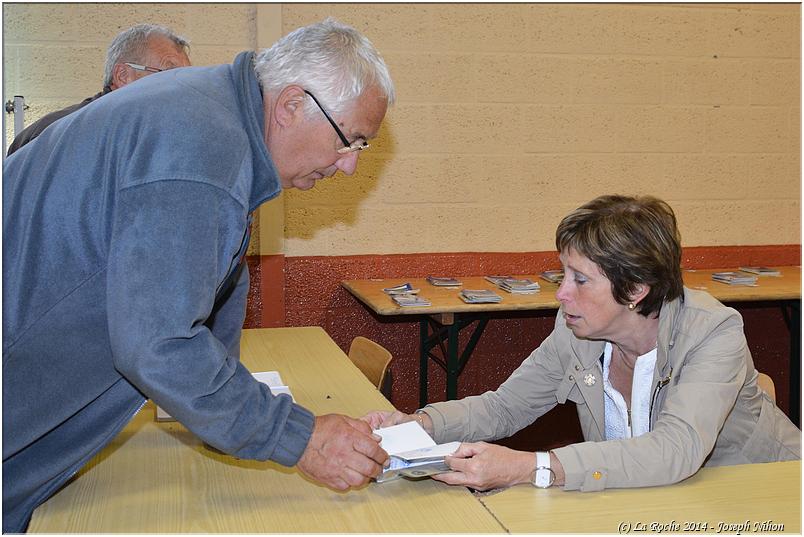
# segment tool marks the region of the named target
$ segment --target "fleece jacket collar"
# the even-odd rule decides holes
[[[249,200],[249,212],[253,211],[263,203],[277,196],[281,191],[278,173],[265,144],[264,105],[262,91],[254,69],[254,51],[246,51],[241,53],[235,58],[232,68],[238,103],[251,146],[253,158],[254,181]]]

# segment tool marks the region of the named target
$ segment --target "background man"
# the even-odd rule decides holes
[[[367,423],[339,415],[316,416],[284,395],[274,396],[239,363],[239,343],[248,286],[247,266],[242,260],[247,247],[250,213],[285,188],[311,188],[315,182],[338,172],[353,174],[361,150],[376,136],[387,109],[394,102],[394,89],[385,63],[368,40],[353,29],[330,19],[295,31],[260,53],[241,52],[233,64],[162,72],[114,92],[47,128],[35,143],[5,160],[3,182],[3,531],[24,531],[33,511],[112,439],[149,397],[212,447],[236,456],[293,465],[310,478],[340,490],[362,485],[379,473],[387,457]]]
[[[49,113],[30,125],[17,135],[8,150],[8,156],[37,137],[47,127],[58,119],[78,110],[106,94],[147,75],[160,71],[191,65],[187,53],[189,42],[166,27],[153,24],[139,24],[122,32],[115,37],[107,50],[102,91],[76,104],[54,112]]]

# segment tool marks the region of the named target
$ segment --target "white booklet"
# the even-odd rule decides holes
[[[288,386],[284,384],[278,371],[268,371],[266,372],[262,372],[252,373],[252,376],[258,381],[268,386],[272,394],[276,396],[282,393],[288,394],[295,401],[291,392]],[[156,421],[173,421],[176,419],[159,406],[157,404],[156,409]]]
[[[390,464],[376,480],[379,484],[402,476],[416,478],[424,477],[450,471],[449,467],[444,460],[446,456],[455,452],[460,447],[460,442],[453,442],[445,444],[436,444],[418,422],[412,421],[385,428],[378,429],[373,432],[382,437],[381,447],[390,455]]]

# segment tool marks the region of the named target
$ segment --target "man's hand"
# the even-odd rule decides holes
[[[379,445],[379,438],[372,434],[370,426],[364,421],[353,419],[339,414],[329,414],[316,417],[313,432],[307,447],[298,462],[297,467],[303,474],[314,480],[338,490],[343,490],[364,485],[373,477],[378,475],[388,460],[388,455]]]
[[[495,488],[507,487],[517,484],[531,482],[535,469],[535,453],[516,451],[502,446],[481,442],[477,443],[464,443],[450,456],[445,459],[453,471],[432,476],[432,478],[449,484],[466,486],[479,490],[487,490]]]

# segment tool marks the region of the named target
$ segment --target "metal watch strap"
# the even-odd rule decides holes
[[[537,488],[549,488],[555,480],[555,473],[551,468],[549,452],[536,452],[536,470],[533,483]]]

